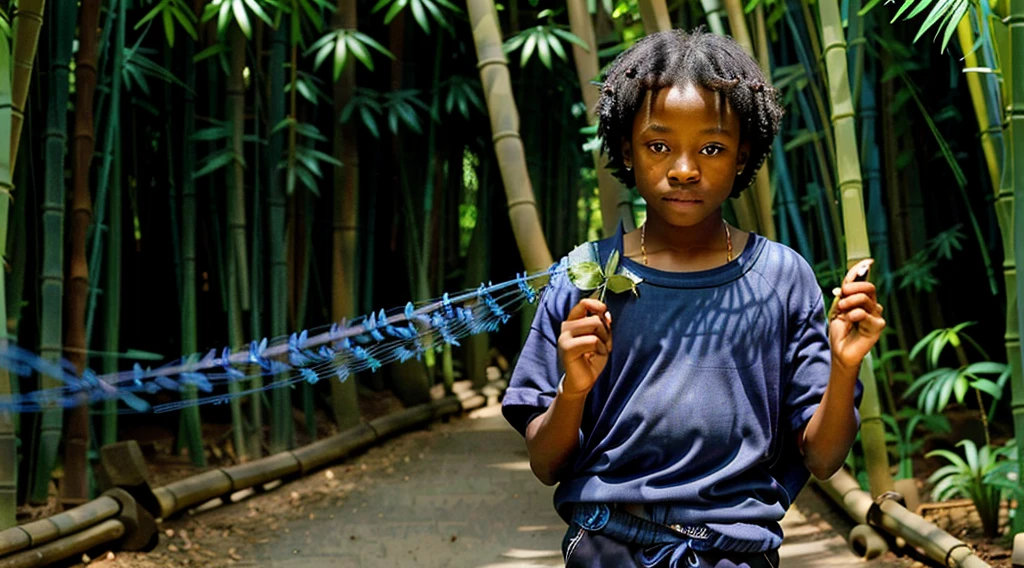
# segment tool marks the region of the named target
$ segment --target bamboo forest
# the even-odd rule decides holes
[[[760,67],[786,113],[752,186],[722,205],[727,224],[785,245],[808,263],[826,300],[858,261],[874,258],[870,278],[885,309],[885,329],[859,368],[857,437],[841,469],[829,479],[811,478],[781,521],[783,566],[1024,566],[1024,347],[1024,282],[1015,274],[1024,249],[1024,0],[0,0],[0,320],[7,326],[0,342],[0,566],[563,566],[565,522],[552,507],[552,490],[534,477],[523,439],[502,417],[502,401],[549,280],[577,246],[641,228],[648,216],[645,200],[609,170],[596,116],[602,81],[616,57],[648,35],[675,29],[732,37]],[[601,292],[616,279],[610,262]]]

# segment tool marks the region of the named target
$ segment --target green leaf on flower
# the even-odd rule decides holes
[[[633,281],[624,275],[613,275],[608,278],[607,288],[614,293],[621,293],[630,290],[635,291],[635,285]]]
[[[576,287],[582,290],[592,290],[598,288],[604,280],[604,276],[599,265],[591,261],[585,261],[580,263],[572,265],[568,268],[568,275],[570,279]]]
[[[604,268],[604,274],[609,276],[615,274],[618,268],[619,258],[619,254],[617,249],[613,249],[608,259]]]

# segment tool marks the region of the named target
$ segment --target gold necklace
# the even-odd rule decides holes
[[[728,224],[723,219],[723,225],[725,229],[727,248],[727,262],[731,262],[733,259],[733,247],[730,230]],[[645,246],[645,235],[646,223],[644,223],[641,228],[641,236],[640,243],[644,265],[648,265],[648,259]]]

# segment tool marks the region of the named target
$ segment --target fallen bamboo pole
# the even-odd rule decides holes
[[[59,514],[5,530],[0,532],[0,558],[27,548],[37,547],[85,529],[117,515],[121,509],[120,503],[109,496],[104,496]]]
[[[868,492],[862,490],[856,480],[845,470],[841,470],[827,481],[817,481],[818,486],[856,521],[905,540],[908,544],[921,550],[930,558],[946,566],[954,568],[991,568],[988,564],[979,558],[969,546],[921,517],[909,511],[895,500],[880,498],[877,505]]]
[[[470,390],[390,414],[295,450],[283,452],[252,462],[208,471],[153,489],[160,510],[150,512],[163,518],[216,499],[223,499],[239,491],[292,476],[303,475],[394,435],[459,412],[472,410],[495,400],[496,389],[486,386],[480,393]],[[108,495],[103,496],[66,512],[0,532],[0,568],[26,568],[46,565],[84,552],[99,545],[119,539],[126,533],[126,527],[120,519],[111,519],[122,513],[122,503]]]
[[[0,568],[34,568],[51,564],[86,552],[101,545],[121,538],[125,531],[125,525],[118,519],[108,519],[96,525],[44,545],[0,560]]]

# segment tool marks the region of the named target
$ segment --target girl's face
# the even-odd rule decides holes
[[[723,96],[705,88],[692,85],[659,90],[656,95],[649,93],[635,117],[630,140],[623,140],[624,163],[634,169],[637,190],[647,203],[648,218],[654,216],[672,226],[689,227],[696,225],[718,212],[721,205],[730,195],[736,175],[741,171],[747,159],[749,144],[740,140],[740,119]]]

